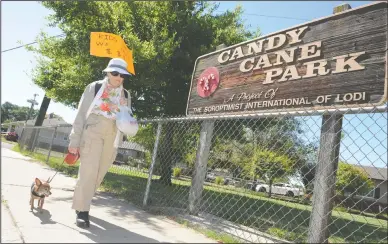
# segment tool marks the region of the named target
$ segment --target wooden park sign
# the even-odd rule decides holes
[[[387,97],[387,2],[378,2],[320,19],[292,28],[225,48],[199,57],[196,61],[192,78],[186,114],[191,115],[250,113],[276,111],[308,111],[331,108],[358,107],[383,104]]]

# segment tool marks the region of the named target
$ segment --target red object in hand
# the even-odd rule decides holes
[[[74,165],[77,161],[79,159],[79,155],[78,153],[76,154],[68,153],[65,158],[64,160],[66,164],[67,163],[69,165]]]

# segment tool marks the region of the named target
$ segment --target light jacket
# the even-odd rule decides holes
[[[104,89],[104,79],[90,83],[85,89],[79,103],[78,108],[77,114],[73,124],[72,130],[69,137],[70,140],[69,147],[75,148],[79,148],[80,146],[83,131],[86,125],[86,121],[96,101],[101,93]],[[123,135],[118,129],[117,131],[115,142],[113,146],[117,149],[119,145],[123,142]],[[102,85],[95,97],[95,89],[96,83],[101,83]],[[131,109],[131,98],[129,93],[127,90],[128,94],[127,105]],[[124,97],[124,88],[121,93],[121,96]]]

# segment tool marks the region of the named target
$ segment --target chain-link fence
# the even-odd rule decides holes
[[[387,108],[374,108],[368,110],[348,111],[329,113],[306,113],[302,116],[288,113],[239,117],[177,118],[142,120],[138,134],[121,145],[117,157],[102,184],[101,190],[114,193],[154,213],[166,215],[179,221],[231,236],[235,242],[313,242],[319,240],[334,242],[387,242]],[[60,168],[70,174],[77,175],[77,167],[58,166],[67,150],[70,126],[24,128],[19,139],[20,148],[46,160],[52,166]]]

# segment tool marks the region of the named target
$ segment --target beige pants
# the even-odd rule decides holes
[[[116,157],[117,151],[114,147],[114,141],[116,136],[117,128],[114,120],[111,120],[99,115],[94,114],[90,114],[86,122],[83,133],[80,148],[80,165],[78,174],[78,178],[74,192],[72,208],[79,211],[89,211],[92,199],[96,191],[102,182],[103,179],[110,167]]]

